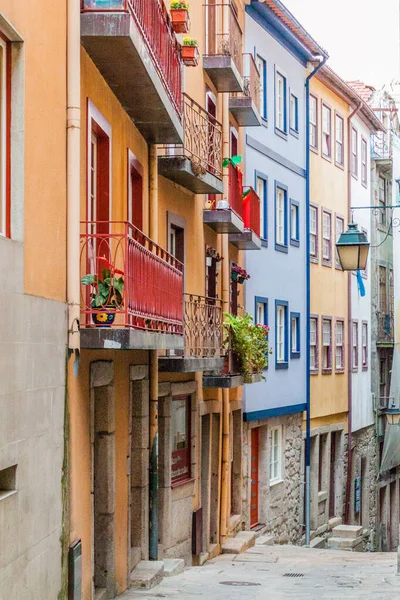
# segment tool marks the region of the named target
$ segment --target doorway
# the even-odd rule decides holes
[[[259,428],[253,428],[251,431],[251,452],[250,475],[251,480],[250,493],[250,528],[255,527],[259,522]]]

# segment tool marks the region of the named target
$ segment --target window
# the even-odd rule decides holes
[[[9,166],[7,159],[9,138],[8,134],[10,126],[10,104],[11,100],[10,93],[11,84],[9,71],[10,63],[9,65],[10,56],[8,44],[4,39],[0,38],[0,95],[1,99],[0,120],[0,235],[10,237],[11,233],[10,226],[10,210],[9,203],[10,199],[9,184],[10,179]]]
[[[256,192],[260,199],[260,234],[262,239],[267,240],[268,236],[267,217],[268,216],[267,209],[267,179],[257,174],[256,175]]]
[[[356,129],[352,127],[351,136],[351,172],[354,177],[358,177],[358,133]]]
[[[344,220],[342,217],[336,216],[335,221],[335,226],[336,242],[337,242],[344,229]],[[336,268],[341,269],[341,265],[338,253],[336,247],[335,250],[335,262]]]
[[[275,94],[275,128],[284,133],[287,133],[286,100],[286,79],[283,75],[276,71]]]
[[[268,300],[265,298],[255,297],[255,321],[257,324],[268,325]]]
[[[379,207],[380,208],[379,215],[379,219],[378,224],[383,227],[386,223],[386,209],[385,211],[386,203],[386,181],[384,177],[380,176],[378,181]]]
[[[336,164],[340,166],[344,166],[344,122],[343,118],[336,114],[335,119],[335,130],[336,134],[335,141],[335,160]]]
[[[299,203],[291,199],[290,227],[290,241],[291,245],[299,247],[300,234],[299,229],[300,225],[299,214]]]
[[[323,236],[322,245],[322,258],[323,264],[330,266],[332,257],[331,255],[332,251],[332,246],[331,223],[331,214],[323,209],[322,215],[323,223],[322,232]]]
[[[367,370],[368,366],[368,323],[363,321],[362,326],[362,366],[363,370]]]
[[[335,367],[337,372],[340,372],[344,370],[344,321],[340,320],[336,320],[335,344]]]
[[[315,206],[310,206],[310,257],[314,262],[318,262],[318,208]]]
[[[322,107],[322,155],[331,159],[331,109],[323,104]]]
[[[291,313],[291,358],[294,359],[300,357],[300,313]]]
[[[288,366],[288,303],[276,300],[276,305],[276,368],[287,368]]]
[[[358,322],[353,321],[352,324],[352,367],[354,371],[358,370]]]
[[[295,95],[291,94],[290,97],[290,129],[296,133],[298,133],[299,129],[298,116],[298,99]]]
[[[172,398],[172,451],[171,482],[175,483],[189,479],[191,475],[190,472],[190,396],[181,396]]]
[[[379,266],[379,311],[382,315],[386,315],[388,311],[387,292],[387,271],[385,266]]]
[[[276,184],[275,199],[275,217],[276,221],[275,226],[275,248],[278,250],[287,252],[287,219],[286,215],[287,209],[287,190]]]
[[[270,459],[270,486],[281,481],[282,475],[282,462],[281,458],[282,448],[282,431],[281,427],[275,427],[271,429]]]
[[[319,148],[318,147],[318,101],[316,97],[310,95],[309,122],[310,120],[310,146],[315,149]]]
[[[366,139],[362,137],[361,140],[361,183],[365,186],[367,186],[367,158],[368,152],[367,147],[367,143]]]
[[[332,324],[331,319],[323,319],[322,322],[322,372],[331,372],[332,368]]]
[[[143,178],[142,180],[143,172],[143,168],[142,166],[130,150],[128,150],[128,207],[127,211],[128,217],[128,221],[141,230],[143,229]]]
[[[257,54],[256,61],[256,65],[259,72],[260,80],[260,107],[259,105],[260,116],[265,119],[267,118],[267,96],[266,73],[266,61],[261,57]]]
[[[319,368],[318,359],[318,317],[310,317],[310,368],[311,372],[318,372],[318,366]]]

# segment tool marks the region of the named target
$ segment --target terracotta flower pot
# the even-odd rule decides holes
[[[199,51],[197,46],[181,46],[181,55],[183,63],[187,66],[197,66],[199,62]]]
[[[190,24],[189,14],[187,9],[171,9],[170,12],[172,23],[175,33],[188,33]]]

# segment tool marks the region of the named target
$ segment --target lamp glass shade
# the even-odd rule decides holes
[[[354,223],[350,223],[347,231],[342,233],[336,245],[342,269],[348,271],[365,270],[367,263],[370,243],[369,243],[366,234],[358,229],[358,226]]]

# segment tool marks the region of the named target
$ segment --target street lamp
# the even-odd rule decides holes
[[[358,229],[358,225],[354,223],[349,223],[347,231],[342,233],[336,245],[340,262],[343,270],[349,271],[366,270],[368,255],[370,245],[367,238],[366,234]]]

